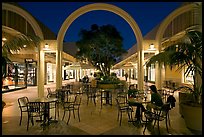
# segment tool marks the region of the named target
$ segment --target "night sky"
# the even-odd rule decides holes
[[[98,24],[99,26],[109,24],[114,25],[118,31],[119,31],[123,38],[123,46],[126,50],[133,46],[136,42],[135,36],[130,26],[124,19],[117,15],[111,12],[107,11],[98,10],[96,11],[91,11],[80,16],[74,21],[68,29],[65,36],[64,41],[69,42],[75,42],[79,40],[78,34],[81,29],[90,29],[91,24]],[[150,31],[166,17],[173,11],[181,5],[181,2],[105,2],[111,4],[112,4],[121,8],[130,14],[135,20],[139,27],[141,31],[143,36]],[[47,26],[57,35],[60,28],[63,23],[68,16],[73,12],[79,8],[85,5],[93,3],[94,2],[20,2],[18,3],[27,10],[35,17]]]

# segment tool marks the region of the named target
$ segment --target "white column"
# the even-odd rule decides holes
[[[44,57],[44,50],[43,52],[42,48],[44,45],[44,43],[42,43],[38,48],[38,74],[37,83],[38,87],[37,85],[38,89],[38,96],[39,98],[44,97],[44,70],[45,72],[44,67],[44,62],[45,64],[44,60],[45,62]]]
[[[143,67],[144,61],[144,53],[142,48],[140,48],[140,50],[138,52],[138,74],[137,72],[138,76],[138,88],[139,90],[143,90],[143,89],[144,85],[143,87],[144,83],[143,84],[144,80],[144,65]]]
[[[62,45],[59,44],[62,44],[58,42],[56,54],[56,74],[57,72],[56,79],[56,89],[60,88],[62,85],[62,52],[61,54],[62,49]]]
[[[156,77],[155,80],[155,84],[157,88],[157,89],[161,89],[162,87],[162,80],[161,82],[162,77],[161,72],[162,74],[161,67],[160,63],[156,63],[155,66],[155,73]]]

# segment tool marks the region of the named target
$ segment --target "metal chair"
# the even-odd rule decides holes
[[[87,101],[87,105],[88,105],[90,99],[92,101],[93,100],[95,107],[96,105],[96,91],[97,91],[96,87],[91,87],[89,84],[87,88],[86,89]]]
[[[44,120],[42,119],[45,114],[45,103],[41,102],[28,102],[27,104],[28,116],[27,127],[27,131],[28,131],[30,120],[32,123],[32,125],[34,125],[33,118],[40,118],[40,121],[44,122],[43,123],[44,126],[45,124],[45,118]],[[44,127],[43,125],[43,129],[44,131]]]
[[[145,127],[143,131],[143,135],[144,134],[147,127],[147,125],[149,121],[153,121],[154,119],[154,122],[153,129],[156,123],[157,122],[159,134],[160,134],[159,123],[160,121],[164,121],[165,119],[166,123],[166,128],[168,133],[169,133],[168,128],[168,120],[170,123],[169,118],[169,113],[170,107],[170,103],[166,103],[164,104],[160,107],[158,107],[154,108],[154,111],[145,111],[144,116],[145,114],[146,119],[145,123]]]
[[[21,114],[20,117],[20,121],[19,125],[21,125],[22,119],[22,117],[23,113],[27,113],[28,112],[27,108],[27,104],[29,101],[30,100],[26,97],[21,97],[19,98],[18,99],[18,105],[20,109]]]
[[[117,105],[118,111],[117,122],[120,118],[120,124],[119,124],[121,127],[122,115],[123,113],[127,113],[128,115],[129,120],[132,120],[132,114],[133,110],[132,107],[129,106],[127,102],[123,102],[123,100],[125,99],[118,97],[116,98],[115,98]],[[131,115],[129,114],[131,111]],[[121,99],[122,101],[122,102],[120,101]]]
[[[48,94],[47,93],[47,98],[51,97],[55,97],[56,99],[57,95],[56,91],[52,91],[51,88],[47,88]]]
[[[79,112],[81,101],[81,95],[75,95],[74,101],[66,102],[64,104],[64,112],[62,120],[64,120],[66,110],[67,111],[69,111],[69,116],[67,122],[68,125],[71,115],[71,110],[73,113],[74,119],[75,117],[75,113],[73,112],[77,111],[78,115],[79,123],[80,121],[80,112]]]

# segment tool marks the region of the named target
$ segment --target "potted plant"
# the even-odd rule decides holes
[[[120,79],[115,76],[101,76],[100,80],[98,82],[98,87],[104,89],[114,89],[118,86],[116,85],[120,83]]]
[[[202,32],[201,32],[194,30],[187,30],[184,36],[178,40],[175,44],[171,45],[164,49],[164,51],[150,58],[146,64],[148,66],[153,63],[164,63],[165,66],[170,66],[170,68],[177,66],[178,66],[178,70],[183,70],[185,66],[187,68],[184,74],[187,75],[191,73],[192,74],[193,72],[193,82],[192,86],[182,86],[175,90],[180,90],[184,89],[186,91],[190,91],[186,97],[178,97],[180,98],[179,103],[180,111],[182,114],[184,118],[187,127],[194,130],[202,131]]]

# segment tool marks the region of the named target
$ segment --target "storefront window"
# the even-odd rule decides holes
[[[5,76],[2,77],[2,91],[5,91],[12,90],[24,87],[26,87],[25,82],[25,64],[17,63],[7,63],[6,65],[6,69]]]
[[[36,85],[37,85],[36,77],[37,71],[37,67],[36,62],[31,62],[33,63],[28,63],[27,69],[28,68],[27,83],[28,86],[33,85],[31,86]]]

